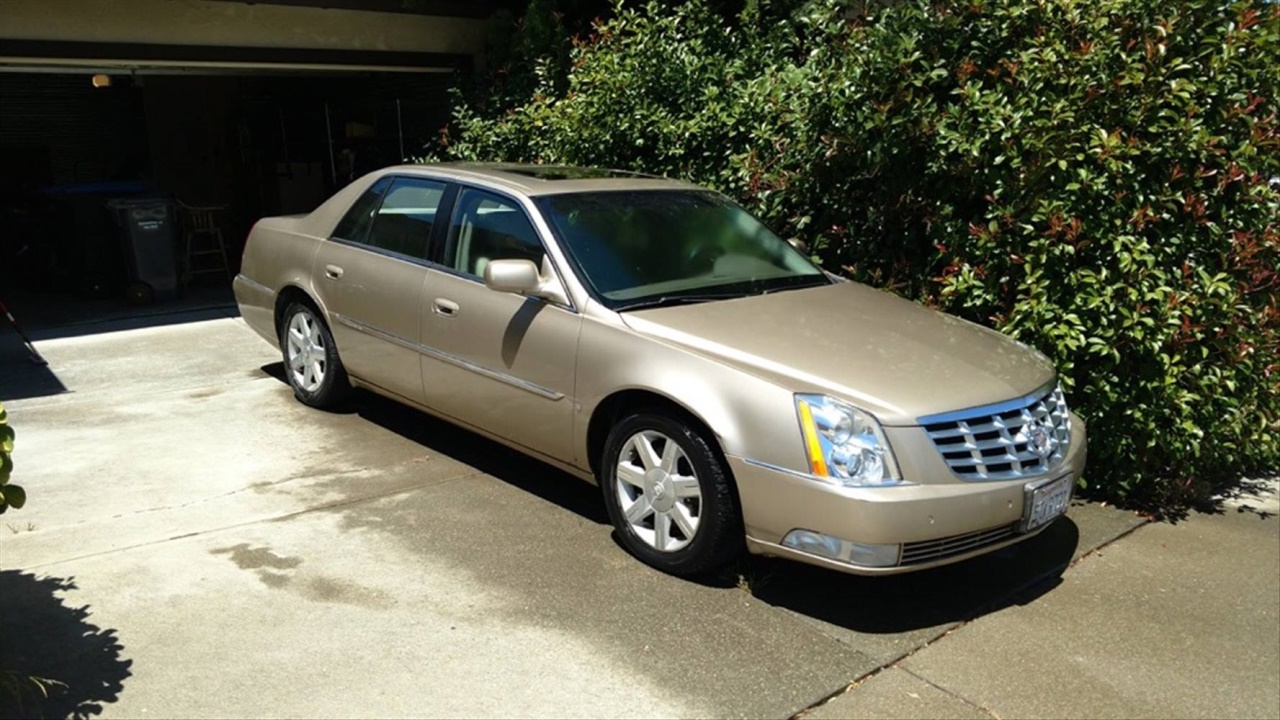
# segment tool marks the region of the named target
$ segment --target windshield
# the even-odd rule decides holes
[[[648,191],[611,191],[549,195],[535,200],[570,257],[601,303],[615,310],[749,295],[828,284],[826,276],[796,249],[778,237],[741,207],[710,191],[656,190]]]

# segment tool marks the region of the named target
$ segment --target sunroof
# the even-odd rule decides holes
[[[549,181],[624,178],[654,177],[646,174],[617,170],[563,166],[534,166],[504,169],[504,172]]]

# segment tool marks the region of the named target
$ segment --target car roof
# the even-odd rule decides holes
[[[388,174],[417,174],[448,178],[460,181],[481,181],[530,197],[565,193],[636,190],[703,190],[699,186],[682,181],[620,170],[542,164],[449,162],[442,163],[403,165],[387,168],[384,172]]]

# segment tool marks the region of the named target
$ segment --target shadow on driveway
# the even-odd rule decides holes
[[[22,717],[81,718],[101,714],[104,705],[116,701],[130,672],[131,661],[121,657],[123,649],[114,629],[102,629],[90,623],[88,606],[68,607],[56,594],[77,588],[72,578],[42,577],[15,570],[0,571],[0,672],[0,718]],[[33,685],[16,677],[32,676],[55,682],[47,685],[48,697],[44,699]]]
[[[746,561],[750,574],[743,574],[755,598],[856,632],[874,634],[897,633],[969,620],[1014,604],[1027,604],[1057,586],[1079,543],[1079,530],[1070,518],[1061,518],[1036,537],[993,553],[939,568],[900,575],[876,577],[852,576],[772,558],[752,557]]]
[[[1069,518],[1062,518],[1030,540],[981,557],[936,569],[893,576],[859,577],[772,558],[750,556],[720,574],[698,580],[711,587],[732,588],[745,585],[758,600],[858,633],[879,634],[899,633],[968,620],[1015,603],[1026,604],[1057,586],[1079,543],[1079,529]],[[600,525],[609,525],[598,488],[472,432],[377,395],[361,391],[343,412],[351,413],[424,447],[433,453],[446,456]],[[263,372],[286,383],[282,365],[278,363],[262,367]]]
[[[559,470],[475,433],[389,399],[361,390],[346,407],[331,412],[356,415],[428,449],[433,453],[451,458],[526,492],[559,506],[595,523],[605,525],[609,522],[596,487],[569,476]],[[283,363],[273,363],[261,368],[262,372],[287,385]]]

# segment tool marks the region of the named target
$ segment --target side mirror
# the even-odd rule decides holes
[[[524,259],[497,259],[487,263],[484,269],[484,282],[487,287],[496,291],[527,295],[535,295],[541,284],[541,278],[537,267],[532,261]]]
[[[483,271],[485,286],[492,290],[539,298],[564,305],[570,304],[568,298],[548,259],[544,257],[544,266],[541,272],[534,262],[526,259],[499,259],[488,262]]]
[[[786,242],[801,253],[807,256],[809,255],[809,250],[807,244],[801,239],[793,237],[788,239]]]

